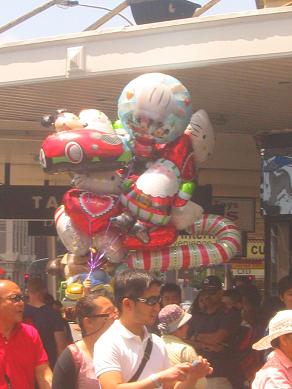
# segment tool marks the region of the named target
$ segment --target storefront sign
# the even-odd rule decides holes
[[[198,244],[215,243],[217,242],[216,238],[213,237],[208,235],[198,235],[194,237],[195,236],[189,235],[179,235],[177,239],[177,240],[172,244],[177,246],[180,245]]]
[[[257,259],[264,259],[264,240],[247,240],[247,256],[248,258]]]
[[[234,222],[238,226],[241,231],[249,232],[253,232],[255,228],[255,199],[251,198],[222,197],[214,197],[213,202],[214,205],[224,205],[224,216]]]
[[[66,186],[4,186],[0,186],[0,219],[21,219],[32,220],[36,219],[41,220],[49,220],[54,218],[54,213],[57,208],[62,202],[63,194],[70,188]]]
[[[253,268],[249,269],[232,269],[233,276],[254,276],[258,278],[264,278],[264,269],[260,269]]]
[[[254,261],[254,260],[250,258],[249,260],[248,258],[243,261],[239,261],[233,262],[232,260],[231,266],[232,272],[234,276],[254,276],[258,278],[263,278],[264,276],[264,261]]]

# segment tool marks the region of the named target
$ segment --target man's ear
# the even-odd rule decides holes
[[[122,300],[123,310],[132,310],[134,302],[133,300],[126,297]]]

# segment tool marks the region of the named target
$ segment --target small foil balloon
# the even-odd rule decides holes
[[[117,171],[106,171],[104,172],[89,172],[85,174],[74,174],[72,182],[74,186],[75,186],[79,189],[95,193],[96,194],[114,194],[118,195],[121,193],[122,181],[123,179],[121,174]]]
[[[66,109],[59,109],[54,113],[56,114],[49,114],[45,115],[42,117],[41,122],[42,126],[46,127],[50,127],[52,124],[54,127],[56,132],[67,131],[84,128],[87,124],[79,117],[73,113],[69,112],[68,113]]]
[[[56,229],[59,237],[64,245],[68,251],[77,255],[84,255],[89,252],[90,242],[90,238],[86,235],[81,232],[74,227],[69,216],[65,213],[64,205],[61,205],[56,211],[54,216],[55,220]]]
[[[117,230],[110,229],[108,230],[102,231],[95,235],[93,239],[92,245],[100,251],[98,252],[104,253],[105,258],[109,261],[113,263],[119,263],[123,261],[127,255],[128,251],[123,244],[122,239]]]
[[[215,145],[215,136],[213,127],[208,116],[207,112],[202,109],[200,109],[192,115],[190,122],[185,132],[189,137],[192,143],[193,148],[196,162],[201,163],[205,162],[208,158],[213,152]]]
[[[131,81],[122,92],[118,102],[118,114],[124,127],[132,132],[134,137],[143,141],[148,140],[154,143],[163,144],[173,141],[180,136],[188,125],[191,115],[191,98],[189,93],[182,83],[172,76],[160,73],[149,73],[140,76]]]
[[[108,117],[102,112],[96,109],[85,109],[80,112],[79,117],[81,121],[87,125],[87,128],[91,129],[95,129],[105,133],[109,133],[114,134],[115,132],[113,128],[112,124]]]
[[[84,256],[78,255],[71,253],[66,253],[63,257],[61,261],[61,262],[64,267],[64,274],[66,279],[77,275],[82,273],[86,273],[89,272],[88,259],[88,255]]]

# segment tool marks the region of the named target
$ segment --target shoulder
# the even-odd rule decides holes
[[[20,324],[18,328],[22,333],[27,335],[29,337],[39,337],[38,332],[35,327],[29,324],[24,323],[20,323]]]
[[[280,363],[276,360],[269,360],[256,374],[255,380],[253,382],[252,388],[266,387],[270,388],[279,389],[286,389],[291,388],[291,382],[289,376],[287,372]]]
[[[153,349],[159,351],[159,353],[166,354],[166,345],[162,338],[155,334],[151,334],[151,336],[153,344]]]
[[[119,325],[117,325],[117,321],[115,321],[97,340],[95,344],[96,345],[103,345],[105,344],[107,348],[112,345],[121,343],[121,339]]]

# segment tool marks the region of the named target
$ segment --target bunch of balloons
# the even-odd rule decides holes
[[[238,228],[229,220],[217,215],[203,214],[203,208],[191,200],[196,187],[198,168],[213,152],[215,141],[213,128],[206,112],[201,109],[192,115],[191,96],[182,83],[173,77],[162,73],[148,73],[133,80],[123,89],[118,102],[118,114],[120,121],[112,124],[105,114],[95,109],[84,110],[78,116],[60,109],[56,115],[46,115],[41,122],[46,126],[54,125],[56,131],[44,140],[40,154],[40,162],[47,173],[69,172],[74,187],[65,193],[62,206],[56,211],[55,218],[57,232],[68,252],[63,264],[68,283],[90,278],[93,285],[108,282],[107,275],[101,268],[114,267],[116,271],[125,267],[164,271],[172,269],[206,266],[229,261],[240,248],[240,234]],[[174,244],[180,231],[193,235],[207,234],[216,238],[216,243],[196,244],[178,246]]]

